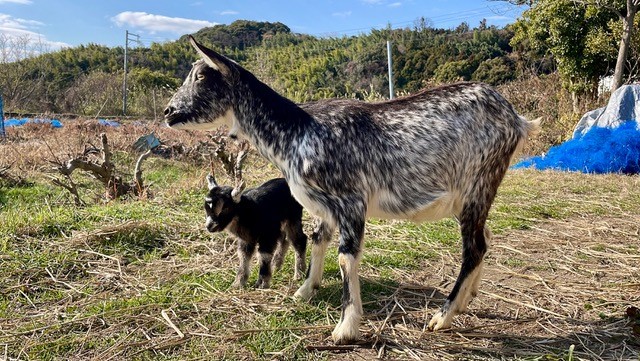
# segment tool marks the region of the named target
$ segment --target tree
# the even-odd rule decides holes
[[[48,51],[48,46],[41,41],[35,41],[29,34],[25,34],[18,36],[10,36],[6,34],[0,34],[0,93],[4,94],[5,105],[6,109],[10,109],[14,112],[24,105],[37,103],[35,100],[45,92],[46,83],[44,73],[49,64],[43,61],[38,55]],[[44,111],[49,109],[41,109]]]
[[[640,7],[640,0],[626,0],[626,9],[620,11],[618,6],[611,6],[616,4],[606,4],[609,2],[616,3],[616,1],[595,0],[595,5],[607,7],[617,14],[622,22],[622,36],[619,43],[619,47],[612,88],[614,90],[621,86],[630,46],[634,31],[634,23],[635,17]]]
[[[574,102],[574,107],[577,108],[579,96],[594,94],[599,78],[604,75],[614,62],[616,45],[613,37],[612,20],[616,18],[615,14],[608,9],[577,2],[577,0],[537,0],[514,25],[515,33],[511,43],[515,47],[521,47],[525,44],[541,53],[548,52],[552,54],[556,62],[563,86],[571,92]]]
[[[492,59],[486,60],[481,63],[472,75],[472,80],[481,81],[494,85],[502,84],[514,79],[515,75],[514,65],[512,64],[511,60],[505,57],[497,57]]]
[[[440,82],[444,83],[460,81],[465,81],[470,80],[473,70],[472,64],[466,60],[462,60],[458,61],[453,61],[445,63],[437,68],[435,72],[435,79]]]
[[[505,1],[515,5],[528,5],[532,8],[524,14],[523,19],[531,16],[530,20],[536,17],[531,14],[540,12],[543,13],[545,8],[560,8],[564,4],[571,2],[576,9],[583,9],[585,13],[599,13],[604,15],[601,19],[607,17],[610,19],[618,19],[622,29],[617,38],[611,35],[618,32],[608,25],[605,37],[612,39],[619,39],[614,73],[612,91],[618,88],[622,85],[636,26],[635,21],[636,15],[640,9],[640,0],[525,0],[493,0],[496,1]],[[547,12],[546,16],[557,17],[577,23],[581,23],[586,28],[593,28],[592,24],[583,20],[567,18],[567,13],[555,13]],[[551,27],[547,29],[550,35],[558,28]],[[573,42],[574,47],[584,45],[582,42]],[[599,22],[596,27],[602,25]],[[555,51],[551,48],[552,53]],[[559,57],[558,61],[562,61]]]

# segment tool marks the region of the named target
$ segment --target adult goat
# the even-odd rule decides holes
[[[211,130],[223,125],[229,126],[229,136],[245,138],[267,159],[281,170],[298,202],[321,221],[314,234],[309,271],[305,281],[294,296],[308,300],[320,285],[327,246],[335,229],[339,232],[339,264],[343,281],[342,315],[332,334],[335,343],[347,343],[358,339],[362,310],[358,272],[366,217],[374,217],[424,221],[453,216],[459,220],[463,243],[462,266],[454,287],[439,312],[432,317],[428,326],[434,330],[450,327],[454,315],[465,310],[472,297],[477,294],[483,262],[490,235],[485,225],[490,207],[513,155],[538,125],[521,118],[503,97],[489,86],[478,83],[461,83],[444,86],[393,100],[373,103],[342,99],[326,100],[299,105],[281,96],[233,61],[201,45],[191,37],[191,43],[203,58],[194,64],[192,70],[165,109],[165,120],[172,128]]]

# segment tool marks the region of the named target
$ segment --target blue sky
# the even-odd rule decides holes
[[[173,0],[0,0],[0,38],[20,36],[38,40],[52,50],[67,46],[94,43],[110,46],[120,46],[124,44],[125,30],[138,34],[143,45],[158,42],[174,40],[182,35],[194,32],[203,27],[229,23],[239,19],[261,21],[282,22],[295,32],[321,36],[338,36],[365,33],[374,28],[382,28],[390,24],[394,28],[411,26],[418,17],[426,17],[436,28],[452,28],[464,21],[475,27],[484,17],[489,25],[503,26],[514,21],[524,10],[502,1],[472,0],[356,0],[299,1],[220,0],[216,1],[196,0],[177,1]]]

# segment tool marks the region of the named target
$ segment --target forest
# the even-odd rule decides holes
[[[472,80],[510,88],[516,108],[523,113],[539,111],[557,119],[566,114],[579,113],[581,104],[597,102],[598,80],[614,73],[624,23],[619,16],[625,8],[622,1],[607,1],[620,9],[567,0],[536,1],[515,23],[502,28],[487,25],[484,20],[477,24],[462,23],[453,29],[435,29],[427,17],[418,17],[411,26],[397,29],[388,27],[353,36],[319,37],[292,32],[286,24],[243,20],[203,29],[193,34],[198,40],[235,60],[282,94],[298,102],[334,97],[348,97],[369,100],[388,98],[388,87],[386,41],[391,41],[395,95],[409,94],[423,88],[450,82]],[[83,116],[122,116],[123,68],[124,48],[88,44],[53,52],[46,52],[28,45],[28,39],[13,39],[0,34],[0,91],[5,101],[5,112],[21,114],[73,114]],[[129,102],[127,116],[157,118],[171,93],[182,81],[196,57],[185,35],[176,41],[129,48],[127,90]],[[557,89],[551,96],[568,109],[538,109],[538,100],[518,99],[517,89],[530,89],[532,83],[543,83],[542,89]],[[623,82],[630,82],[638,76],[640,37],[635,33],[632,37],[625,62]]]

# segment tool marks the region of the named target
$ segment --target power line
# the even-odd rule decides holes
[[[487,6],[479,8],[470,9],[453,13],[443,14],[431,17],[426,17],[424,18],[430,20],[435,24],[455,20],[461,20],[467,18],[472,15],[483,16],[497,13],[505,13],[513,8],[512,6],[504,6],[493,9]],[[341,30],[326,31],[310,34],[311,35],[316,35],[320,36],[334,34],[348,34],[368,30],[375,29],[374,25],[369,27],[357,28]],[[411,20],[405,20],[387,24],[393,27],[414,23],[416,19]]]

